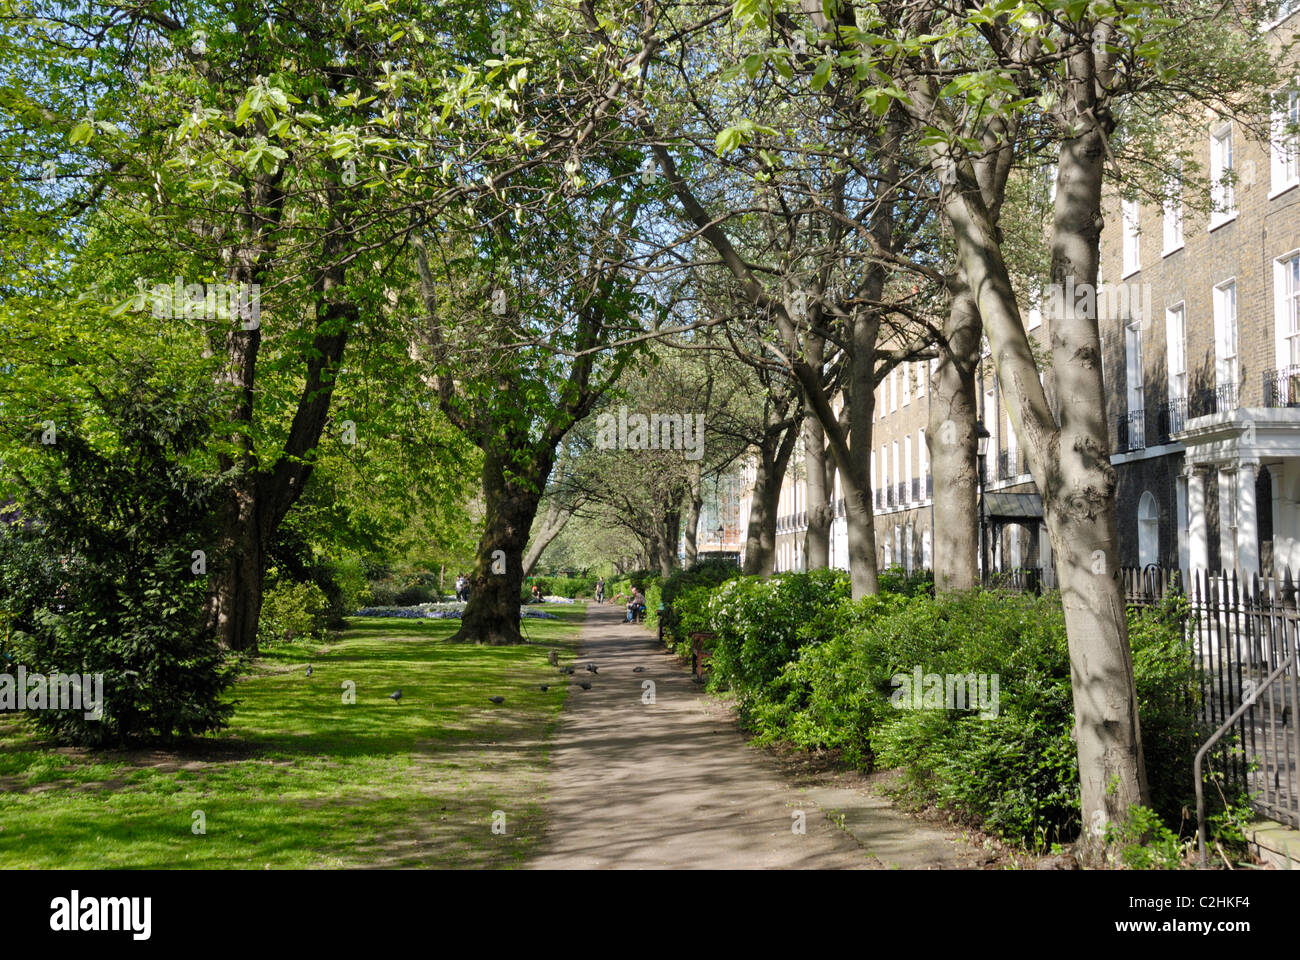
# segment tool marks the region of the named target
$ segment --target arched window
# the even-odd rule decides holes
[[[1144,567],[1159,562],[1158,508],[1155,497],[1148,491],[1143,493],[1138,506],[1138,543],[1139,565]]]

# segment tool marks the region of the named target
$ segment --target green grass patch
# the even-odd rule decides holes
[[[460,621],[356,618],[327,645],[285,644],[268,650],[233,689],[238,706],[228,731],[175,748],[95,752],[50,746],[21,714],[0,717],[0,862],[10,868],[126,868],[508,867],[521,863],[535,848],[544,828],[541,803],[549,733],[567,695],[568,681],[546,663],[546,651],[557,646],[563,663],[574,651],[586,605],[548,607],[560,620],[526,620],[530,646],[490,647],[447,642]],[[493,812],[505,812],[506,833],[492,834]],[[195,811],[202,811],[207,833],[194,833]],[[355,688],[355,704],[344,703],[345,683]],[[398,687],[404,694],[399,704],[387,698]],[[488,701],[493,694],[507,698],[502,706]]]

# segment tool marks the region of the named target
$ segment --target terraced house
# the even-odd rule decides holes
[[[1269,136],[1256,136],[1242,124],[1206,113],[1198,159],[1211,174],[1214,208],[1208,215],[1186,211],[1181,183],[1172,180],[1161,204],[1109,198],[1102,248],[1102,276],[1130,294],[1129,303],[1099,314],[1119,492],[1118,515],[1122,564],[1270,573],[1283,567],[1300,568],[1300,188],[1300,157],[1295,126],[1300,120],[1300,89],[1294,81],[1276,92]],[[1298,17],[1290,15],[1278,29],[1293,34]]]

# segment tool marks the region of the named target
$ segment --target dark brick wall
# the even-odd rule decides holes
[[[1150,492],[1156,500],[1158,511],[1159,563],[1168,568],[1177,568],[1179,564],[1178,544],[1177,481],[1183,468],[1183,455],[1179,453],[1116,465],[1117,479],[1117,523],[1120,563],[1124,566],[1137,566],[1139,561],[1139,535],[1138,512],[1140,499],[1145,492]]]

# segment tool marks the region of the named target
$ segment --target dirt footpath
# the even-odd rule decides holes
[[[569,696],[552,742],[546,801],[549,828],[538,855],[527,865],[541,869],[642,868],[698,868],[702,869],[952,867],[967,865],[957,845],[948,835],[915,821],[878,800],[860,794],[860,803],[842,790],[820,798],[838,817],[846,813],[844,830],[831,821],[816,801],[817,792],[788,785],[774,761],[749,745],[732,720],[721,717],[684,669],[641,626],[622,623],[622,608],[591,604]],[[647,680],[653,681],[654,704],[648,701]],[[590,692],[577,687],[577,680],[591,680]],[[600,670],[594,676],[583,668],[590,661]]]

